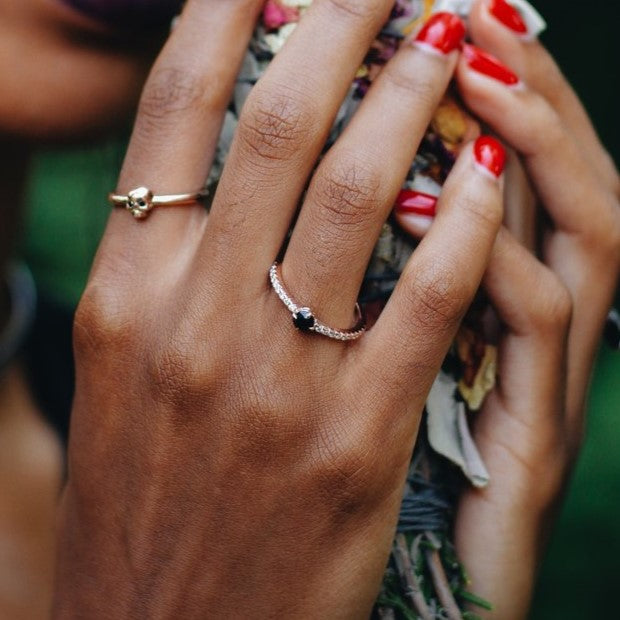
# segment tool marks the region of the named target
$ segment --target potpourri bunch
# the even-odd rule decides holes
[[[451,519],[459,489],[465,482],[481,488],[487,485],[490,478],[469,431],[469,416],[482,406],[485,396],[495,386],[497,349],[483,338],[482,321],[487,307],[481,299],[470,311],[430,392],[404,495],[392,553],[375,611],[377,618],[476,618],[474,613],[461,610],[467,602],[486,608],[489,604],[467,591],[468,583],[465,571],[458,561],[450,539]],[[480,135],[479,123],[464,110],[455,93],[448,92],[436,111],[397,199],[397,204],[427,205],[430,213],[462,145]],[[243,105],[251,90],[303,17],[313,0],[267,0],[240,72],[207,184],[212,187],[219,179]],[[389,20],[372,45],[340,109],[324,150],[329,148],[346,127],[373,81],[404,40],[415,35],[432,12],[447,10],[467,17],[472,0],[396,0]],[[416,243],[390,218],[385,224],[368,268],[360,299],[371,324],[387,301]],[[531,32],[539,33],[544,25],[522,0],[512,0],[531,26]]]

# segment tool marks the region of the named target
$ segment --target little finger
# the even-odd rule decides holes
[[[134,188],[146,186],[156,195],[176,194],[194,192],[203,187],[215,150],[222,122],[232,91],[237,71],[250,38],[257,14],[261,6],[260,0],[232,0],[226,3],[189,0],[177,25],[152,69],[143,92],[134,129],[117,188],[117,194],[126,194]],[[198,241],[207,216],[201,206],[157,208],[149,218],[136,224],[129,213],[116,209],[112,215],[98,256],[117,271],[121,269],[134,273],[152,269],[161,270],[163,264],[170,264],[170,254],[176,255],[182,242]]]

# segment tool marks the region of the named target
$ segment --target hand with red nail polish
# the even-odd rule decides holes
[[[457,85],[465,103],[517,157],[511,156],[505,173],[506,225],[499,233],[483,283],[496,315],[489,321],[498,343],[498,383],[475,420],[474,435],[492,480],[487,489],[465,491],[456,518],[456,545],[472,580],[472,590],[493,603],[494,611],[482,617],[518,620],[526,617],[535,579],[553,517],[580,449],[585,421],[585,406],[591,372],[606,316],[611,306],[620,271],[620,177],[600,142],[583,107],[550,56],[538,42],[530,39],[524,16],[504,0],[477,1],[468,22],[474,45],[465,44],[457,71]],[[482,137],[474,144],[475,161],[493,176],[504,167],[504,152],[496,138]],[[531,209],[510,184],[514,178],[524,178],[532,187],[545,216]]]

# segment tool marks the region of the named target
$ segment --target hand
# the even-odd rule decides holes
[[[336,112],[371,41],[392,8],[392,0],[317,0],[248,99],[208,220],[202,208],[161,208],[140,224],[123,211],[113,213],[76,319],[77,390],[72,421],[68,483],[62,505],[56,617],[268,617],[365,617],[371,609],[387,561],[408,466],[425,398],[463,315],[481,281],[502,217],[500,179],[475,161],[473,147],[465,148],[445,187],[436,224],[413,255],[388,306],[373,329],[357,342],[347,344],[294,331],[290,316],[268,284],[267,272],[282,246]],[[444,53],[408,44],[385,67],[348,128],[314,173],[282,264],[283,281],[297,299],[307,301],[326,324],[347,327],[369,257],[427,125],[457,65],[459,24],[453,20]],[[149,77],[118,189],[122,193],[144,183],[160,194],[194,189],[204,182],[232,85],[261,2],[245,0],[208,3],[192,0]]]
[[[456,521],[457,550],[472,579],[472,590],[495,605],[491,617],[507,620],[524,618],[528,609],[537,568],[556,507],[582,440],[586,392],[604,320],[612,301],[620,266],[620,210],[618,206],[619,176],[600,143],[581,104],[546,51],[538,42],[524,42],[489,13],[487,2],[477,2],[470,17],[470,30],[475,44],[494,55],[522,79],[521,86],[511,86],[474,69],[481,64],[473,49],[465,50],[457,71],[458,85],[467,105],[519,154],[550,222],[537,258],[503,228],[498,235],[484,285],[504,327],[500,343],[498,383],[476,420],[475,438],[492,477],[487,490],[468,490],[462,498]]]

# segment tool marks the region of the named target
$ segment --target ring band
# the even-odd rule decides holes
[[[314,332],[328,338],[343,341],[352,341],[357,339],[365,333],[366,329],[365,323],[359,303],[355,305],[356,323],[354,327],[348,330],[341,330],[332,328],[319,321],[314,315],[310,308],[303,306],[298,306],[292,299],[285,289],[280,278],[278,270],[278,263],[274,262],[269,271],[269,278],[273,289],[286,307],[291,312],[294,326],[299,330],[303,332]]]
[[[165,206],[186,206],[195,204],[205,199],[208,195],[208,190],[203,190],[187,193],[154,196],[152,191],[145,187],[139,187],[132,190],[126,195],[122,195],[111,193],[108,196],[109,202],[115,207],[125,208],[131,212],[135,219],[145,219],[154,207]]]

